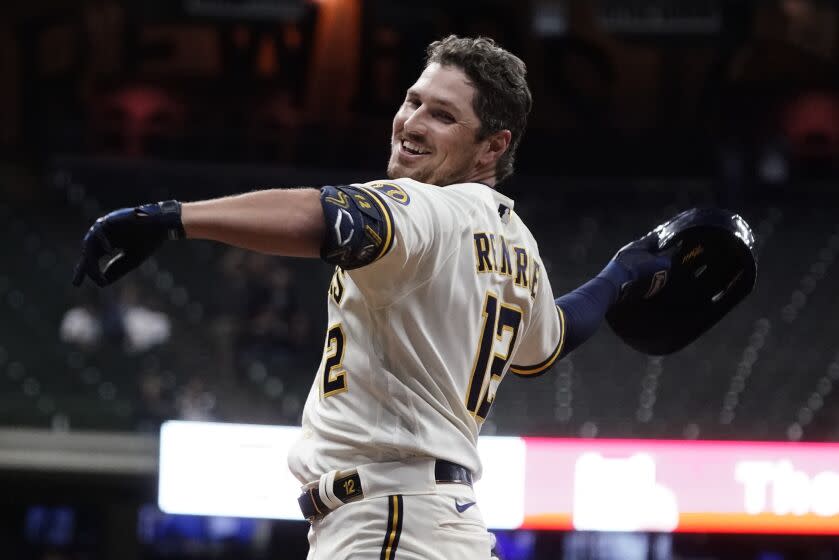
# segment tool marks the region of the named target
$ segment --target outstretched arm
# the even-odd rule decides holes
[[[387,250],[393,239],[392,221],[387,212],[371,193],[359,187],[350,186],[326,186],[320,189],[272,189],[199,202],[183,203],[172,200],[117,210],[98,219],[83,237],[81,257],[75,271],[73,282],[78,287],[87,276],[99,286],[109,285],[138,266],[168,240],[190,238],[211,240],[253,251],[276,255],[319,258],[348,270],[363,266],[382,256]]]
[[[288,256],[319,257],[326,233],[323,210],[320,201],[321,191],[314,189],[272,189],[206,201],[183,204],[173,200],[120,209],[98,219],[88,231],[82,242],[82,254],[74,274],[73,283],[79,286],[87,276],[99,286],[109,285],[138,266],[158,249],[166,240],[189,238],[212,240],[259,252]]]
[[[325,230],[324,217],[320,201],[320,191],[316,189],[271,189],[217,199],[182,204],[182,222],[187,238],[212,240],[242,248],[264,253],[288,256],[319,258]]]

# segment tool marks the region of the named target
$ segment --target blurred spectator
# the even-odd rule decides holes
[[[117,302],[111,292],[97,292],[95,297],[89,294],[87,299],[80,305],[70,309],[65,313],[59,328],[60,339],[64,342],[77,345],[87,349],[92,349],[103,343],[118,346],[123,343],[125,336],[125,328],[123,318]]]
[[[152,310],[140,304],[137,285],[129,281],[121,289],[116,299],[107,291],[100,291],[98,301],[87,301],[68,310],[63,317],[59,330],[61,340],[91,350],[102,343],[120,347],[129,353],[143,352],[168,341],[171,335],[171,321],[165,313]]]
[[[91,110],[95,133],[97,137],[95,141],[96,147],[108,153],[117,153],[131,157],[170,155],[180,139],[184,136],[186,117],[186,112],[184,107],[171,92],[160,87],[147,85],[127,85],[106,94],[92,97]]]
[[[147,299],[139,297],[139,289],[137,284],[127,282],[120,292],[119,307],[125,332],[124,349],[130,353],[139,353],[167,342],[171,335],[171,322],[169,318],[164,312],[154,311],[144,306],[139,302]]]
[[[803,159],[824,160],[830,160],[836,158],[839,153],[839,98],[835,93],[814,91],[801,94],[785,107],[782,117],[782,126],[791,146],[794,155]]]
[[[93,305],[89,303],[85,303],[67,310],[63,318],[59,329],[60,335],[60,339],[64,342],[78,345],[85,348],[91,348],[95,346],[100,342],[102,335],[102,331],[97,311]]]
[[[233,357],[237,371],[245,371],[253,362],[260,362],[273,368],[284,368],[304,344],[309,333],[309,320],[297,303],[293,270],[280,258],[232,249],[225,254],[223,264],[228,294],[235,294],[230,300],[233,306],[227,311],[231,314]]]
[[[198,376],[192,376],[186,384],[181,389],[176,399],[176,403],[178,415],[182,420],[201,421],[209,421],[214,419],[214,412],[217,402],[215,395],[206,387],[204,379]]]

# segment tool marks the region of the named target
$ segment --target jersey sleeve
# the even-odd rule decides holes
[[[562,352],[565,339],[565,320],[562,310],[556,306],[546,272],[542,267],[539,272],[539,286],[531,313],[531,319],[528,324],[520,345],[516,350],[509,370],[519,376],[535,376],[543,373],[554,364]]]
[[[370,264],[347,272],[371,304],[375,306],[387,305],[429,279],[438,268],[456,249],[453,239],[459,236],[460,224],[468,222],[456,218],[469,210],[461,207],[461,201],[456,194],[444,192],[444,188],[425,185],[409,180],[402,179],[390,181],[375,181],[358,186],[368,193],[381,210],[387,224],[382,254]]]

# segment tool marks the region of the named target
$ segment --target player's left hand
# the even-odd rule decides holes
[[[180,239],[185,237],[181,216],[180,203],[173,200],[143,205],[135,208],[125,208],[117,210],[99,218],[88,231],[82,242],[81,256],[74,273],[73,284],[80,287],[86,275],[100,287],[111,284],[138,266],[151,255],[168,239]],[[100,263],[107,258],[104,268]]]

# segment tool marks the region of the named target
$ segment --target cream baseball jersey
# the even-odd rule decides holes
[[[345,470],[364,464],[424,457],[443,459],[463,465],[480,478],[481,467],[476,447],[478,434],[506,372],[531,376],[546,370],[560,354],[564,337],[564,320],[556,305],[534,238],[513,209],[513,200],[477,182],[439,187],[404,179],[359,184],[386,218],[387,226],[380,256],[369,265],[347,272],[337,267],[328,290],[328,322],[324,354],[304,408],[301,436],[289,454],[289,469],[303,483],[310,483],[331,470]]]

